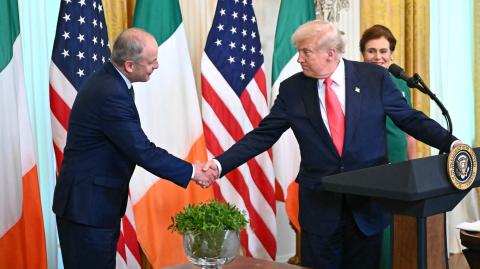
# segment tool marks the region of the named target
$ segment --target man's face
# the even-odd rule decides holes
[[[149,80],[151,75],[155,69],[157,69],[159,65],[157,60],[158,52],[158,48],[156,42],[147,42],[147,43],[141,55],[141,59],[137,62],[133,62],[133,66],[131,74],[131,78],[129,78],[131,82],[145,82]]]
[[[336,52],[334,48],[330,49],[326,49],[318,48],[314,39],[307,39],[297,43],[298,57],[297,62],[301,65],[304,75],[310,77],[319,79],[323,79],[329,77],[335,70],[337,64],[335,54]]]

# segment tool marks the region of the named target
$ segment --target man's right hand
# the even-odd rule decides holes
[[[199,161],[197,161],[193,164],[195,168],[195,173],[193,179],[195,182],[203,188],[209,187],[213,182],[214,180],[218,178],[218,173],[214,170],[209,169],[211,170],[204,171]]]
[[[207,172],[212,171],[210,172],[216,175],[216,176],[215,180],[216,178],[217,180],[220,175],[220,172],[216,162],[212,159],[208,160],[203,166],[202,171]]]

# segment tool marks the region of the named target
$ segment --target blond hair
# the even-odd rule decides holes
[[[337,52],[341,54],[345,53],[345,43],[341,35],[342,35],[340,31],[334,26],[330,23],[325,22],[321,20],[313,20],[302,24],[304,25],[299,26],[292,36],[291,41],[296,45],[301,42],[310,39],[315,39],[316,45],[318,49],[325,49],[336,48]]]

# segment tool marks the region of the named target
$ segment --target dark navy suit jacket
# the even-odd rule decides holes
[[[92,226],[113,228],[118,226],[120,219],[125,213],[129,184],[130,179],[136,165],[141,166],[150,172],[160,177],[167,179],[183,187],[187,186],[192,174],[192,165],[170,154],[163,149],[157,147],[150,141],[142,130],[138,113],[132,96],[121,76],[111,63],[107,63],[99,70],[90,76],[79,91],[72,108],[69,121],[66,145],[64,151],[64,156],[54,194],[53,209],[57,216],[79,223]]]
[[[345,137],[342,158],[337,152],[322,119],[317,86],[317,80],[298,73],[281,83],[279,93],[269,114],[261,122],[258,127],[249,133],[223,154],[216,158],[222,166],[222,174],[227,173],[239,165],[271,147],[287,129],[291,128],[300,146],[301,160],[300,169],[297,179],[300,187],[299,198],[299,220],[302,228],[309,232],[319,234],[332,233],[337,226],[341,215],[342,206],[347,206],[351,211],[358,227],[365,235],[372,235],[381,231],[388,223],[387,218],[380,208],[368,198],[351,195],[342,195],[324,191],[322,187],[322,177],[343,172],[387,163],[385,121],[387,115],[403,130],[416,138],[434,147],[449,150],[449,146],[456,138],[446,141],[448,134],[445,129],[422,113],[411,108],[393,83],[387,70],[376,65],[344,60],[345,66],[346,95],[345,99]]]

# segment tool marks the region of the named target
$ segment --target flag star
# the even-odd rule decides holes
[[[215,41],[216,46],[217,45],[218,46],[222,45],[222,41],[218,39]]]
[[[61,36],[64,37],[65,40],[70,38],[69,33],[69,32],[64,31],[64,34]]]
[[[247,45],[243,44],[241,46],[242,51],[246,51],[246,46]]]
[[[252,53],[252,54],[256,52],[256,50],[254,46],[252,46],[250,50]]]
[[[247,4],[247,0],[243,0],[242,2],[245,7]]]
[[[80,34],[79,34],[77,38],[78,39],[80,43],[85,40],[84,37],[84,35]]]
[[[235,0],[235,3],[238,3],[239,1],[240,0]]]
[[[256,32],[252,31],[251,36],[252,38],[256,38]]]
[[[102,56],[102,63],[105,63],[105,58],[106,57]]]
[[[242,58],[241,60],[241,64],[242,66],[245,65],[245,59]]]
[[[102,5],[100,3],[98,6],[98,11],[101,12],[103,11]]]
[[[69,50],[65,50],[65,48],[61,54],[65,57],[63,58],[65,58],[71,55],[69,55]]]
[[[231,26],[233,27],[230,29],[231,34],[232,33],[233,34],[237,33],[236,27]]]
[[[95,9],[96,11],[97,6],[96,2],[93,2],[94,11]]]
[[[80,16],[80,19],[79,17],[78,22],[80,22],[80,26],[81,25],[85,23],[85,17]]]
[[[101,42],[101,46],[104,47],[104,41],[102,37],[100,44]]]
[[[84,70],[82,69],[78,69],[78,72],[76,74],[80,75],[78,76],[81,77],[85,75],[84,73]]]
[[[219,24],[217,27],[217,28],[219,31],[223,31],[224,29],[224,25],[223,24]]]
[[[256,19],[255,16],[252,16],[251,20],[253,24],[254,22],[255,24]]]
[[[236,48],[236,46],[235,42],[231,41],[229,45],[231,49]]]
[[[65,0],[63,1],[67,4],[71,3],[71,0]]]
[[[234,63],[235,61],[235,57],[230,56],[227,61],[231,63],[230,64]]]
[[[220,11],[221,16],[227,15],[226,14],[225,9],[222,8]]]
[[[255,62],[253,61],[252,60],[250,64],[251,68],[254,68],[255,66]]]
[[[95,19],[93,19],[92,23],[94,26],[95,28],[97,25],[97,20]]]
[[[241,73],[240,77],[243,81],[245,78],[245,74],[243,73]]]
[[[87,5],[85,3],[85,0],[81,0],[78,2],[80,5],[81,6]]]
[[[247,15],[245,14],[244,13],[242,17],[243,21],[247,21]]]
[[[245,36],[247,35],[247,32],[244,28],[242,31],[242,36],[246,37]]]
[[[68,22],[70,19],[70,14],[65,13],[64,17],[62,18],[66,21],[64,22]]]
[[[92,41],[94,44],[95,45],[98,43],[97,38],[95,35],[92,40]]]
[[[238,12],[233,12],[232,15],[233,19],[237,19],[238,17]]]
[[[93,60],[96,61],[97,61],[97,55],[94,53],[92,57]]]
[[[79,51],[77,55],[76,55],[79,59],[80,60],[86,57],[84,57],[84,52]]]
[[[259,53],[262,55],[263,55],[263,49],[260,49]]]
[[[100,28],[103,29],[103,22],[100,22]]]

